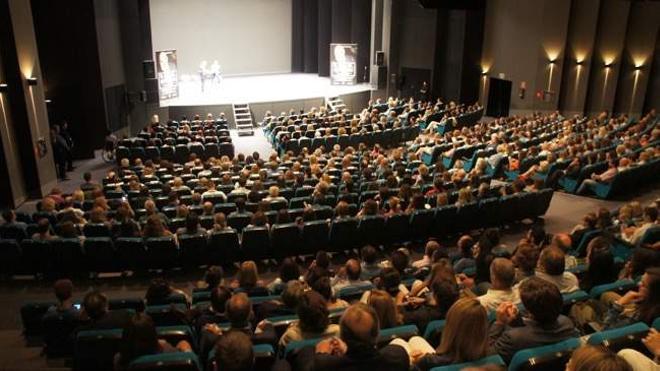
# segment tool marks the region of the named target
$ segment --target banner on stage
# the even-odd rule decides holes
[[[178,75],[177,66],[177,59],[176,50],[165,50],[156,52],[157,74],[160,100],[166,100],[179,97]]]
[[[356,61],[358,44],[330,44],[330,67],[331,85],[353,85],[357,83],[357,66]]]

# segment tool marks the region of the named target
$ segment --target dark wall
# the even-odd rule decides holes
[[[74,156],[78,158],[92,158],[94,150],[100,148],[105,136],[106,120],[102,78],[96,36],[96,24],[94,14],[93,0],[71,0],[67,6],[48,0],[32,0],[32,5],[35,28],[47,97],[51,102],[49,109],[50,122],[56,123],[67,119],[75,144]]]

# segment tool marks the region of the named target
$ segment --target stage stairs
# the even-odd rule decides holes
[[[234,119],[239,136],[250,136],[254,135],[254,125],[250,109],[249,104],[233,104]]]
[[[347,108],[342,99],[338,96],[334,97],[326,97],[326,104],[330,111],[339,112],[340,110],[344,110]]]

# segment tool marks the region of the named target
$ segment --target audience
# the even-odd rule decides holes
[[[572,273],[565,271],[565,253],[558,248],[550,247],[543,250],[540,255],[538,265],[536,272],[536,276],[550,282],[558,288],[562,294],[569,293],[579,290],[579,285],[577,277]]]
[[[300,301],[297,308],[298,321],[289,326],[279,341],[279,346],[285,348],[290,342],[316,338],[337,336],[339,333],[339,325],[329,323],[329,312],[325,299],[318,293],[314,291],[307,291],[300,297]]]
[[[503,258],[495,258],[490,265],[491,286],[485,294],[477,298],[481,304],[489,311],[495,311],[502,302],[510,302],[517,305],[520,301],[518,290],[513,288],[515,280],[515,269],[513,264],[509,259]]]
[[[556,285],[537,277],[531,277],[522,282],[519,289],[521,301],[529,315],[522,318],[523,326],[513,328],[512,323],[520,315],[516,306],[510,302],[501,303],[496,312],[496,320],[490,329],[490,344],[506,362],[510,362],[514,354],[522,349],[551,344],[570,338],[576,337],[580,335],[571,320],[567,317],[560,314],[563,306],[562,296]]]

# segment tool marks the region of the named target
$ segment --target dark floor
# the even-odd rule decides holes
[[[15,279],[9,282],[0,282],[0,350],[0,370],[23,370],[54,369],[59,363],[49,364],[40,355],[40,347],[26,347],[21,334],[20,308],[23,303],[34,301],[52,301],[51,282],[42,282],[31,279]],[[644,204],[660,198],[660,187],[656,184],[629,196],[624,200],[606,201],[556,192],[544,219],[546,230],[550,233],[569,231],[588,212],[594,211],[601,207],[614,209],[626,202],[637,200]],[[80,298],[91,289],[99,289],[111,297],[143,297],[149,281],[148,277],[133,278],[115,275],[94,280],[76,280],[75,297]],[[57,185],[66,193],[75,190],[80,183],[84,172],[91,171],[95,179],[101,179],[110,166],[98,158],[76,163],[77,169],[68,176],[72,179]],[[259,129],[253,137],[239,137],[231,132],[237,152],[250,153],[257,151],[263,156],[268,156],[273,150]],[[203,274],[202,270],[195,272],[176,272],[168,276],[175,286],[189,293]],[[515,226],[511,229],[505,231],[503,242],[509,245],[515,245],[525,231],[524,226]],[[277,276],[276,267],[262,267],[260,271],[263,279],[270,280]],[[34,201],[22,205],[20,210],[29,212],[34,211]],[[415,258],[419,257],[422,248],[417,248],[414,254]],[[345,257],[336,257],[336,263],[341,264]]]

